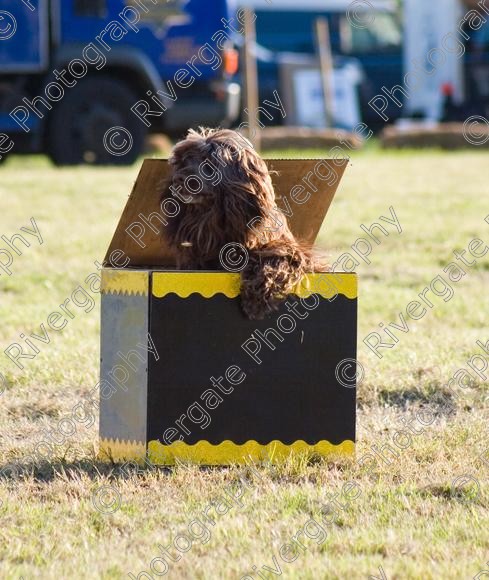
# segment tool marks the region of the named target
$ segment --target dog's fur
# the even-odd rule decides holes
[[[170,174],[162,195],[162,199],[178,196],[181,209],[164,228],[163,235],[175,252],[179,269],[224,269],[219,259],[221,249],[228,243],[240,243],[248,251],[248,262],[242,271],[241,301],[244,312],[250,319],[260,319],[277,308],[278,304],[301,280],[305,273],[313,271],[318,268],[310,249],[296,240],[288,227],[285,215],[276,207],[274,190],[267,166],[246,139],[238,133],[224,129],[201,129],[197,132],[190,130],[186,138],[175,145],[169,160]],[[192,175],[199,176],[204,185],[201,191],[194,193],[185,188],[185,180]],[[223,175],[218,181],[205,178],[213,167]],[[258,229],[249,225],[253,217],[259,225]],[[212,165],[201,166],[206,161],[210,161]],[[190,187],[196,188],[197,179]]]

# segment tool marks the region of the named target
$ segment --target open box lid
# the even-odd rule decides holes
[[[272,173],[272,181],[275,189],[277,206],[285,213],[290,228],[297,239],[313,244],[315,240],[349,161],[341,159],[265,159],[269,169],[279,173]],[[176,263],[171,250],[165,242],[164,229],[157,216],[153,216],[149,225],[147,218],[154,212],[167,221],[173,218],[162,215],[160,207],[160,196],[169,172],[168,160],[162,159],[145,159],[122,214],[106,254],[104,261],[110,267],[109,256],[118,249],[130,259],[128,266],[159,266],[174,267]]]

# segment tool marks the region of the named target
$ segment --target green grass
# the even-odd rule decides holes
[[[274,568],[273,557],[279,558],[283,578],[326,579],[381,577],[380,565],[389,579],[457,579],[474,577],[489,561],[489,465],[478,457],[488,448],[488,383],[480,380],[451,396],[453,411],[442,405],[450,397],[446,382],[479,350],[474,342],[489,340],[489,254],[477,260],[460,281],[452,284],[454,295],[448,302],[431,296],[434,305],[418,323],[408,319],[410,330],[393,349],[381,349],[382,359],[375,357],[362,341],[369,332],[380,331],[379,323],[399,322],[399,313],[454,259],[453,250],[465,249],[476,236],[489,244],[487,192],[487,154],[477,151],[446,153],[438,151],[383,152],[375,147],[355,153],[320,234],[319,243],[333,261],[363,235],[360,224],[370,225],[393,206],[403,230],[401,236],[388,224],[390,235],[372,249],[370,266],[362,262],[357,269],[360,283],[358,356],[366,371],[359,391],[357,459],[391,441],[394,433],[428,403],[437,411],[435,418],[390,465],[379,464],[370,472],[353,460],[311,462],[300,457],[274,469],[262,465],[255,474],[238,469],[200,469],[186,464],[170,469],[123,472],[96,460],[97,424],[79,428],[50,461],[0,480],[0,578],[50,578],[117,579],[149,569],[160,543],[167,545],[213,501],[244,479],[248,483],[240,506],[234,505],[208,525],[211,536],[205,544],[201,539],[172,566],[168,577],[191,579],[241,578],[264,565]],[[87,313],[78,308],[75,317],[20,371],[2,352],[23,333],[40,332],[39,326],[95,269],[94,260],[102,259],[140,165],[122,169],[93,168],[55,169],[42,157],[16,157],[0,168],[0,233],[10,237],[34,217],[44,239],[15,257],[12,276],[0,275],[0,370],[9,382],[0,400],[0,470],[32,453],[45,428],[53,428],[98,381],[99,296],[94,309]],[[327,538],[309,522],[310,538],[298,537],[304,545],[289,565],[277,553],[312,518],[319,520],[329,494],[338,494],[347,481],[355,482],[358,497],[351,500],[326,529]],[[114,514],[102,514],[93,507],[93,492],[109,484],[120,494],[121,506]],[[452,483],[464,474],[478,479],[463,486]],[[322,157],[323,151],[300,152],[302,156]],[[293,157],[300,153],[281,151],[274,156]]]

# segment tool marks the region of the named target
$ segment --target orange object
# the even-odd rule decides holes
[[[231,76],[235,74],[238,70],[239,64],[239,52],[235,49],[225,49],[223,52],[224,71]]]
[[[441,87],[442,94],[445,96],[453,96],[454,90],[452,83],[443,83]]]

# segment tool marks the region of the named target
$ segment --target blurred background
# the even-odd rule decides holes
[[[150,147],[164,152],[172,140],[183,136],[188,128],[201,125],[237,127],[250,134],[259,148],[312,147],[345,142],[359,146],[374,135],[389,147],[434,145],[450,148],[485,144],[489,139],[489,8],[483,0],[398,0],[213,0],[0,0],[0,159],[24,153],[46,153],[56,165],[97,164],[131,164]]]

